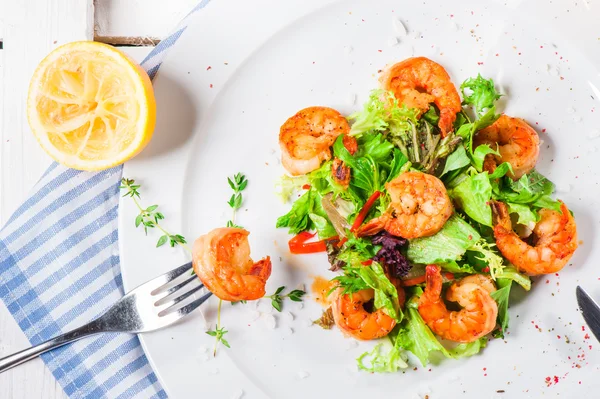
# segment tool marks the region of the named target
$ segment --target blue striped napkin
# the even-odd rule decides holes
[[[54,163],[35,186],[31,195],[12,216],[0,232],[0,296],[31,344],[35,345],[79,326],[98,316],[124,294],[119,262],[117,216],[122,166],[96,173],[76,171]],[[70,398],[167,398],[166,392],[161,387],[135,335],[121,334],[101,334],[63,347],[42,355],[44,361]],[[152,79],[156,74],[167,51],[185,31],[190,16],[205,6],[210,0],[204,0],[197,5],[179,25],[174,32],[157,46],[142,63]]]

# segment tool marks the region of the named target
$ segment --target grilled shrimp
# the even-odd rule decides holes
[[[381,309],[370,312],[365,309],[364,305],[369,302],[374,298],[374,289],[366,289],[350,294],[342,294],[337,291],[336,296],[332,302],[332,312],[336,325],[344,332],[357,339],[364,340],[370,340],[384,337],[389,334],[396,324],[396,321],[388,315]],[[404,306],[405,294],[403,289],[399,287],[398,292],[400,306]]]
[[[500,155],[488,154],[485,159],[484,166],[487,171],[492,173],[496,166],[503,162],[507,162],[512,166],[513,174],[511,177],[516,180],[533,169],[538,160],[539,152],[539,137],[536,131],[523,120],[519,118],[510,117],[503,114],[496,122],[475,134],[473,142],[475,147],[484,144],[488,144],[493,149],[497,149]]]
[[[493,205],[495,223],[494,232],[497,247],[503,255],[507,259],[520,270],[530,275],[537,275],[557,272],[565,266],[578,247],[576,225],[575,221],[565,204],[561,202],[561,212],[544,208],[539,211],[540,219],[534,227],[532,236],[527,239],[529,243],[524,241],[513,231],[510,217],[506,204],[496,201]]]
[[[453,212],[452,204],[443,183],[435,176],[419,172],[406,172],[386,184],[386,189],[390,196],[391,200],[390,206],[385,214],[368,222],[358,230],[359,236],[372,235],[384,229],[391,234],[409,239],[434,235],[441,229]]]
[[[240,228],[218,228],[200,237],[195,241],[193,249],[193,266],[194,270],[208,290],[221,299],[228,301],[253,300],[263,297],[265,293],[265,285],[271,273],[271,262],[268,256],[255,263],[250,257],[250,249],[248,238],[249,232]]]
[[[409,108],[417,108],[424,112],[428,110],[430,103],[434,103],[440,111],[440,119],[438,124],[443,138],[453,130],[453,124],[456,118],[456,114],[462,110],[460,97],[446,70],[440,65],[426,57],[413,57],[387,67],[380,78],[380,82],[385,90],[392,91],[401,104],[405,104]]]
[[[322,162],[331,159],[330,148],[340,134],[346,134],[350,131],[350,127],[346,119],[336,110],[325,107],[316,106],[303,109],[290,118],[281,126],[279,138],[279,142],[282,153],[282,164],[289,173],[294,176],[303,175],[319,168]]]
[[[449,311],[441,297],[442,285],[442,278],[439,266],[429,264],[426,268],[426,288],[419,301],[418,310],[423,319],[433,332],[442,338],[453,341],[466,343],[474,341],[491,332],[495,328],[498,310],[496,302],[489,294],[496,290],[491,280],[485,276],[477,277],[477,275],[469,276],[453,284],[446,293],[446,300],[457,303],[463,308],[458,311]]]

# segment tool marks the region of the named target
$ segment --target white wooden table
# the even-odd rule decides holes
[[[29,130],[26,119],[25,105],[29,80],[38,62],[49,52],[57,46],[70,41],[95,39],[113,44],[118,43],[144,44],[137,47],[123,47],[134,59],[141,61],[159,39],[165,36],[176,23],[199,1],[196,0],[0,0],[0,96],[0,227],[6,221],[23,200],[51,161],[38,145]],[[65,398],[62,389],[41,360],[37,359],[0,375],[0,399]],[[0,357],[28,347],[28,341],[4,306],[0,303]]]

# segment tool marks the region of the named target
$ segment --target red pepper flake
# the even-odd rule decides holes
[[[209,65],[206,69],[207,71],[213,68],[210,66]]]
[[[450,18],[453,18],[454,16],[454,14],[450,14]]]
[[[543,45],[540,45],[540,48],[543,48]]]
[[[487,273],[488,272],[490,271],[490,268],[486,266],[487,267],[483,268],[483,272]]]
[[[377,50],[377,51],[381,53],[383,51],[381,49]]]
[[[213,84],[210,84],[209,87],[212,88],[213,88]]]
[[[546,284],[549,284],[549,279],[547,279],[546,282]]]
[[[589,349],[591,350],[592,349],[592,345],[589,345]]]
[[[578,381],[578,384],[581,385],[583,383],[580,381]]]
[[[362,22],[365,22],[364,18],[363,20],[362,18]]]
[[[477,62],[478,65],[482,65],[485,63],[481,62]]]
[[[499,53],[496,53],[495,56],[498,57],[499,55]]]
[[[553,379],[555,384],[557,384],[559,382],[559,378],[558,376],[554,376],[554,377]]]
[[[542,133],[545,133],[546,131],[545,127],[543,130],[542,128]]]
[[[315,61],[313,61],[312,63],[314,66],[315,62]]]
[[[585,338],[586,340],[590,338],[589,334],[585,333],[587,334],[584,336],[584,340]]]
[[[485,367],[484,366],[483,371],[486,371],[488,369]]]
[[[556,336],[558,337],[556,338],[561,339],[561,336],[559,335]]]
[[[519,52],[518,55],[521,55],[523,53]]]
[[[309,184],[305,184],[301,187],[305,190],[309,190],[311,187],[311,185]]]
[[[473,238],[474,237],[470,234],[468,237],[468,240],[472,240]]]
[[[487,375],[487,373],[484,373],[484,377],[488,376]]]
[[[585,326],[582,325],[581,330],[584,331],[585,331]]]

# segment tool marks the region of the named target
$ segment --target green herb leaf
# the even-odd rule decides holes
[[[531,288],[531,279],[527,275],[520,273],[512,266],[506,266],[497,276],[498,281],[502,279],[503,280],[511,280],[518,284],[528,292]]]
[[[164,235],[160,237],[156,245],[156,247],[159,247],[163,245],[167,242],[168,238],[168,236],[166,235]]]
[[[137,228],[141,224],[143,220],[143,216],[141,214],[137,216],[135,220],[135,227]]]

